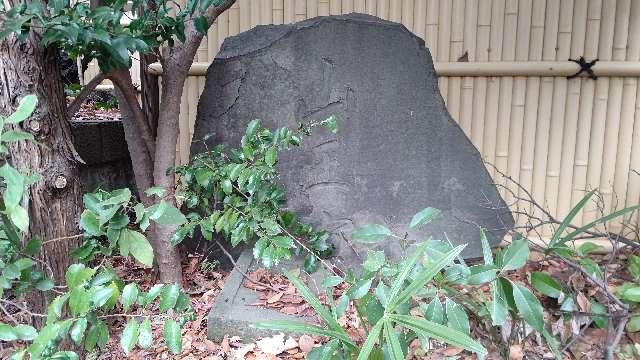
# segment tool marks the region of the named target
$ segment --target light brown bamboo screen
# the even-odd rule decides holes
[[[554,214],[562,218],[587,190],[597,188],[603,193],[605,211],[637,204],[640,200],[640,94],[637,77],[601,77],[596,81],[584,78],[568,80],[564,77],[512,76],[488,77],[440,77],[440,88],[449,110],[486,160],[519,182]],[[630,0],[239,0],[230,10],[221,15],[198,50],[196,62],[211,62],[225,38],[260,24],[276,24],[293,22],[316,16],[360,12],[399,22],[425,40],[436,62],[456,62],[467,53],[468,62],[519,61],[562,61],[583,56],[588,60],[640,62],[640,1]],[[199,95],[204,85],[204,77],[190,77],[185,88],[181,109],[178,162],[187,162]],[[597,205],[590,204],[578,217],[583,222],[593,220],[598,213]]]

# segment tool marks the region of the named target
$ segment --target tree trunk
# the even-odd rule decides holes
[[[28,208],[30,221],[29,232],[25,240],[34,237],[40,237],[45,243],[40,256],[46,272],[53,276],[57,284],[62,283],[66,269],[72,261],[71,252],[81,241],[80,237],[68,238],[79,233],[78,222],[81,209],[81,191],[78,169],[78,157],[73,145],[63,87],[58,66],[58,54],[55,48],[41,48],[39,34],[33,30],[25,41],[19,41],[13,34],[0,41],[0,73],[2,86],[0,100],[0,110],[4,116],[13,111],[22,97],[28,94],[37,94],[38,104],[33,115],[26,121],[22,123],[22,129],[32,133],[40,144],[21,141],[10,146],[11,162],[16,168],[40,174],[43,179],[30,187]],[[39,293],[31,299],[34,312],[42,311],[46,302],[45,294]],[[45,242],[57,238],[66,238],[57,241]]]
[[[172,196],[175,188],[175,174],[167,174],[167,169],[175,166],[177,141],[179,128],[178,124],[181,96],[175,96],[182,93],[187,74],[186,70],[181,70],[169,75],[165,73],[162,79],[163,88],[158,119],[157,139],[163,142],[156,147],[154,166],[154,186],[164,187]],[[156,224],[153,227],[153,239],[160,275],[161,281],[167,283],[182,282],[182,272],[180,258],[178,249],[171,244],[170,240],[176,227]]]

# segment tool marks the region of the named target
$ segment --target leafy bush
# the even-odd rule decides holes
[[[181,327],[194,316],[189,297],[175,284],[156,284],[147,292],[141,291],[135,283],[125,284],[105,261],[93,268],[81,263],[71,265],[66,271],[65,284],[56,286],[39,268],[37,256],[43,244],[42,239],[32,238],[22,244],[29,225],[28,211],[20,205],[27,195],[26,189],[39,179],[39,175],[22,173],[6,162],[0,168],[0,177],[3,181],[0,218],[0,308],[6,314],[10,314],[7,309],[16,309],[30,318],[37,317],[44,319],[45,325],[39,330],[11,315],[5,317],[14,324],[0,323],[0,341],[19,342],[25,346],[10,359],[21,359],[28,355],[30,359],[78,359],[74,351],[61,349],[66,338],[89,351],[106,346],[110,330],[104,320],[113,317],[130,318],[119,340],[123,351],[128,354],[136,345],[148,349],[152,344],[151,322],[163,324],[165,342],[170,351],[177,354],[181,352]],[[184,216],[174,207],[163,201],[148,208],[134,202],[128,188],[111,192],[98,191],[84,196],[85,209],[80,221],[87,242],[74,253],[81,259],[90,260],[98,252],[109,256],[117,246],[122,256],[131,255],[145,265],[152,265],[153,253],[144,233],[150,221],[178,224],[184,222]],[[18,124],[30,116],[36,105],[36,96],[27,96],[22,99],[16,112],[7,118],[0,117],[0,130],[7,124]],[[47,292],[47,298],[54,297],[47,305],[47,314],[34,313],[20,304],[25,295],[35,291]],[[31,134],[20,131],[8,130],[0,134],[0,154],[7,155],[7,142],[21,140],[34,140]],[[162,197],[162,190],[150,189],[152,193]]]
[[[192,236],[197,229],[209,241],[216,234],[229,241],[232,246],[255,241],[253,251],[255,258],[260,260],[267,268],[284,259],[288,259],[295,255],[306,254],[305,269],[310,272],[314,271],[323,257],[329,256],[333,251],[333,246],[327,241],[329,236],[326,231],[313,229],[310,225],[302,223],[293,212],[283,210],[285,202],[285,189],[277,183],[278,175],[277,164],[278,152],[299,145],[304,136],[309,136],[315,126],[324,126],[333,132],[337,131],[336,118],[332,116],[322,121],[300,125],[296,132],[285,127],[272,131],[261,126],[259,119],[250,122],[241,141],[241,147],[237,149],[227,149],[221,144],[194,157],[190,164],[178,168],[174,171],[182,177],[181,195],[187,208],[192,212],[187,216],[190,220],[179,228],[171,241],[177,245],[187,236]]]

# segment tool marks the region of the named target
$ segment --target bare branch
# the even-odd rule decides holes
[[[74,99],[69,105],[67,109],[68,114],[69,118],[73,118],[75,114],[80,108],[81,106],[100,83],[106,79],[106,77],[103,73],[99,73],[88,83],[84,86],[82,88],[78,94]]]

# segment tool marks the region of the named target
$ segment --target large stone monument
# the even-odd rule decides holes
[[[468,243],[464,257],[482,256],[478,226],[487,228],[491,244],[497,244],[514,221],[484,166],[479,153],[448,113],[439,92],[437,78],[430,54],[423,41],[401,25],[366,15],[352,14],[344,16],[320,17],[289,25],[260,26],[226,40],[220,52],[208,70],[205,89],[201,95],[193,140],[203,139],[209,133],[208,144],[223,143],[237,147],[248,122],[260,118],[268,128],[296,127],[297,123],[323,119],[334,113],[338,117],[339,132],[317,131],[303,142],[303,147],[282,154],[278,164],[287,193],[288,206],[313,224],[330,231],[337,250],[333,262],[348,267],[358,263],[356,252],[366,253],[365,249],[346,242],[353,228],[366,223],[381,223],[400,233],[404,232],[413,214],[426,207],[442,209],[441,216],[419,233],[410,233],[408,239],[423,240],[428,235],[457,244]],[[391,239],[374,246],[385,249],[389,257],[401,258],[405,251],[398,240]],[[193,141],[192,154],[203,151],[203,141]]]

